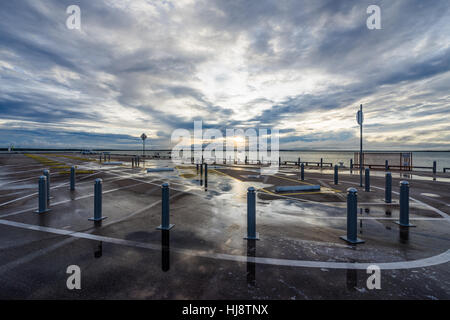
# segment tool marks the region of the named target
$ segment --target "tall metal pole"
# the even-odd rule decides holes
[[[359,159],[360,167],[360,187],[364,186],[363,185],[363,153],[362,155],[363,149],[363,118],[362,103],[360,106],[360,148],[360,155]]]
[[[148,136],[144,133],[141,133],[143,134],[139,137],[142,139],[143,143],[143,152],[142,157],[143,155],[144,167],[145,165],[145,141],[147,137]]]

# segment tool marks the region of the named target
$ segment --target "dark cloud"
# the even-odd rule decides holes
[[[93,144],[117,146],[133,144],[133,137],[143,131],[151,132],[155,144],[169,146],[171,133],[176,128],[193,129],[193,120],[203,120],[204,129],[214,128],[225,132],[225,128],[281,128],[281,143],[291,147],[321,145],[351,147],[356,140],[353,134],[354,112],[359,103],[365,104],[369,142],[376,146],[389,140],[382,132],[395,132],[405,146],[427,146],[421,139],[429,139],[430,146],[447,146],[448,128],[443,125],[449,119],[450,99],[447,92],[450,82],[450,24],[448,20],[450,5],[447,0],[428,2],[418,0],[370,1],[229,0],[202,0],[187,4],[183,2],[111,1],[44,1],[2,1],[0,5],[0,128],[5,145],[10,140],[17,144],[34,142],[37,146],[53,141],[45,136],[56,136],[49,126],[58,128],[56,143],[82,143],[86,138]],[[67,5],[78,4],[82,12],[82,30],[68,30],[65,25]],[[373,3],[381,7],[382,30],[366,29],[366,8]],[[304,122],[318,115],[323,119],[322,127]],[[104,127],[105,135],[87,133],[94,127],[97,131]],[[352,119],[345,130],[339,124]],[[421,136],[408,131],[428,132]],[[439,136],[432,136],[433,130],[442,132]],[[106,132],[128,132],[123,135]]]

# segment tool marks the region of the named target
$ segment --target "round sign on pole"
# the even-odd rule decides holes
[[[140,136],[142,140],[145,140],[147,137],[148,136],[144,133]]]
[[[360,125],[362,125],[364,119],[363,114],[361,110],[358,110],[357,114],[356,115],[357,123]]]

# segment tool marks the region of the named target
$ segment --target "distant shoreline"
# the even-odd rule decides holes
[[[26,151],[47,151],[58,152],[56,151],[65,152],[81,152],[86,150],[90,150],[94,152],[115,151],[120,151],[122,152],[127,151],[138,152],[142,152],[142,149],[110,149],[106,148],[96,149],[69,148],[14,148],[11,152]],[[359,152],[359,150],[337,150],[315,149],[280,149],[279,152],[337,152],[335,153],[344,152]],[[366,152],[450,152],[450,150],[372,150],[363,150]],[[146,152],[170,152],[172,149],[147,149]],[[8,148],[0,148],[0,151],[8,151]],[[224,152],[227,150],[223,150]]]

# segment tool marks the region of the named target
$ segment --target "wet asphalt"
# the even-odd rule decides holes
[[[408,173],[393,172],[393,204],[384,204],[384,171],[371,171],[371,192],[360,187],[358,173],[343,167],[339,170],[339,184],[334,186],[333,171],[326,169],[306,168],[305,181],[300,181],[298,166],[281,166],[277,174],[261,177],[258,166],[241,164],[209,165],[207,184],[191,163],[175,165],[169,160],[148,160],[132,169],[130,157],[112,156],[111,161],[120,161],[123,165],[107,165],[99,162],[97,157],[74,154],[40,154],[38,159],[21,154],[0,155],[0,299],[450,299],[450,263],[443,258],[424,267],[420,261],[445,253],[450,247],[449,217],[450,211],[450,174]],[[358,191],[358,236],[366,242],[356,246],[350,245],[338,238],[346,233],[346,189],[354,186]],[[245,241],[247,213],[246,191],[251,185],[257,189],[256,220],[260,241]],[[410,221],[417,227],[403,228],[394,223],[399,219],[398,188],[400,180],[410,181]],[[51,172],[51,189],[50,212],[35,214],[38,205],[37,182],[44,168]],[[381,270],[381,289],[367,289],[367,270],[352,268],[351,264],[373,264],[399,262],[400,267]],[[176,225],[169,232],[155,229],[161,224],[161,185],[164,181],[170,183],[170,222]],[[102,214],[108,217],[99,224],[88,220],[94,214],[94,181],[97,177],[103,179]],[[319,193],[297,192],[275,193],[275,186],[289,186],[315,183],[322,187]],[[68,275],[66,270],[72,264],[81,268],[81,290],[69,290],[66,285]],[[68,168],[77,165],[76,190],[70,192]],[[147,167],[174,167],[176,171],[147,173]],[[295,266],[304,262],[321,262],[320,267]],[[419,261],[418,267],[409,267],[411,261]],[[350,267],[342,269],[338,263],[348,263]]]

